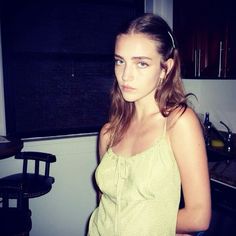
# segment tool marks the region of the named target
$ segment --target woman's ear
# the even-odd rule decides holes
[[[174,64],[174,60],[171,58],[169,58],[165,63],[165,68],[162,69],[160,75],[160,77],[162,80],[165,79],[168,74],[172,68]]]
[[[167,68],[166,71],[166,76],[167,76],[173,67],[174,63],[174,60],[171,58],[169,58],[165,63]]]

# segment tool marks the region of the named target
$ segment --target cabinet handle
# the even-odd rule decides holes
[[[222,41],[220,41],[219,54],[219,60],[218,73],[218,77],[221,77],[222,67],[222,52],[223,50],[222,45]]]
[[[197,56],[197,51],[195,48],[194,53],[194,77],[197,77],[197,61],[198,63]]]
[[[201,75],[201,49],[199,49],[198,52],[198,77],[202,76]]]

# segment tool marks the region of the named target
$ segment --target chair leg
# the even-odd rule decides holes
[[[22,208],[25,209],[29,210],[29,199],[28,198],[24,198],[22,202]]]

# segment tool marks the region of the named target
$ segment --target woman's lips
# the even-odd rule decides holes
[[[123,92],[131,92],[135,90],[135,88],[131,87],[128,85],[121,85],[121,88]]]

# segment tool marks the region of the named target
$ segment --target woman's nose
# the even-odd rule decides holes
[[[124,81],[128,81],[133,80],[133,71],[131,66],[128,66],[126,65],[123,72],[122,76],[122,80]]]

